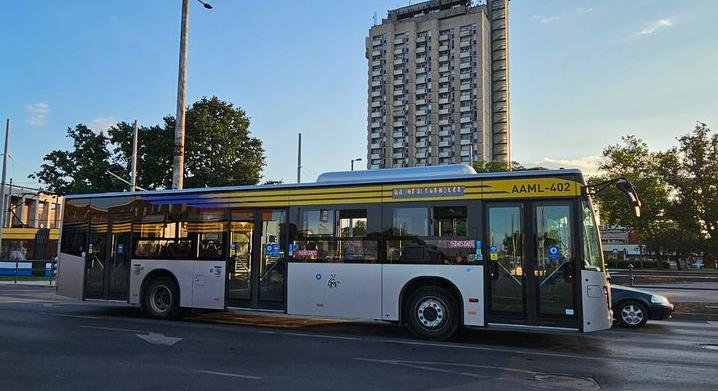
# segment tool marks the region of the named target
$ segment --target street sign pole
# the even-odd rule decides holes
[[[3,229],[5,222],[6,207],[5,196],[5,189],[7,166],[7,161],[9,140],[10,122],[9,117],[6,121],[6,128],[4,146],[3,160],[2,169],[2,174],[0,186],[0,253],[0,258],[2,253],[2,237]]]

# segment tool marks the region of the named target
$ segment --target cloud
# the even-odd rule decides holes
[[[94,131],[98,133],[102,131],[105,131],[111,127],[117,124],[118,121],[112,116],[106,117],[99,117],[92,120],[88,123],[88,127]]]
[[[594,11],[594,8],[592,7],[577,7],[576,10],[577,13],[581,14],[590,13]]]
[[[669,28],[674,26],[675,16],[670,18],[666,18],[657,20],[652,22],[646,26],[640,31],[639,30],[638,35],[650,35],[661,29]]]
[[[561,159],[545,158],[535,163],[537,166],[541,166],[552,169],[565,168],[579,168],[584,174],[591,175],[595,175],[598,171],[598,166],[602,158],[599,156],[586,156],[573,159]]]
[[[44,126],[46,121],[47,116],[50,111],[50,107],[47,103],[39,102],[34,104],[26,105],[25,109],[28,116],[26,122],[32,126]]]
[[[561,18],[557,16],[547,16],[537,15],[533,15],[532,18],[539,21],[540,23],[545,24],[557,21]]]

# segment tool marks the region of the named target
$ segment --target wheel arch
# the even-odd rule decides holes
[[[178,281],[176,277],[173,273],[166,269],[162,268],[157,268],[148,273],[144,278],[141,284],[140,291],[140,305],[144,307],[144,299],[147,287],[150,285],[151,281],[161,277],[168,277],[173,280],[174,283],[177,290],[178,298],[178,303],[181,296],[181,289]]]
[[[464,319],[464,303],[462,295],[460,291],[453,282],[443,277],[433,276],[421,276],[410,279],[402,288],[399,297],[399,324],[406,324],[406,319],[407,301],[411,293],[418,288],[426,286],[438,286],[447,289],[457,299],[457,303],[459,307],[459,326],[463,325]]]

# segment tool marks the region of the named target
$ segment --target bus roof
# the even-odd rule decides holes
[[[148,191],[95,193],[66,195],[64,199],[73,199],[139,195],[161,195],[199,193],[219,191],[236,191],[264,189],[282,189],[323,187],[362,184],[402,183],[435,180],[460,180],[489,178],[493,179],[502,178],[544,177],[574,175],[583,175],[579,169],[538,170],[530,170],[507,172],[477,173],[471,166],[460,164],[451,165],[399,168],[372,170],[333,172],[320,174],[316,182],[284,184],[248,185],[198,188],[158,190]]]

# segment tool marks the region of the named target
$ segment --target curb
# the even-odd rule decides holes
[[[55,283],[51,284],[49,282],[45,281],[38,282],[28,281],[16,281],[18,282],[10,281],[0,281],[0,286],[27,286],[40,287],[55,288],[56,284]]]

